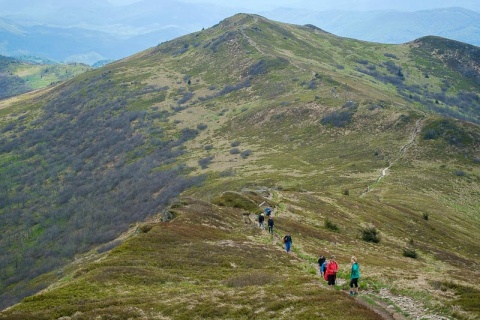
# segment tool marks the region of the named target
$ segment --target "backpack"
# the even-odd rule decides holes
[[[321,266],[321,270],[324,274],[326,272],[327,264],[327,263],[328,262],[324,261]]]

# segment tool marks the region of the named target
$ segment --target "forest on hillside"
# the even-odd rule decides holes
[[[33,278],[62,266],[76,255],[97,245],[107,243],[129,228],[130,224],[161,212],[170,200],[186,189],[201,182],[202,178],[188,178],[188,167],[175,164],[177,157],[183,153],[182,144],[198,134],[197,129],[185,129],[175,138],[165,136],[162,128],[168,121],[168,112],[127,110],[127,104],[135,99],[135,95],[127,90],[120,90],[103,74],[85,83],[74,82],[60,95],[46,102],[41,109],[42,115],[34,120],[22,114],[1,128],[0,149],[0,308],[5,307],[42,288],[25,287],[26,283]],[[140,92],[156,90],[160,92],[163,88],[147,88]]]

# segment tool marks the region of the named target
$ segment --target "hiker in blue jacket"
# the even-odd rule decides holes
[[[290,251],[291,247],[291,245],[293,241],[290,234],[288,232],[288,234],[284,236],[283,240],[285,244],[285,248],[287,253]]]
[[[266,207],[264,210],[267,217],[271,217],[270,216],[272,212],[272,211],[270,207]]]
[[[321,255],[317,262],[318,262],[319,267],[319,271],[321,278],[322,276],[323,278],[326,267],[325,261],[326,263],[326,257],[325,259],[324,255]]]
[[[352,256],[351,261],[352,265],[350,277],[350,295],[357,295],[358,293],[358,281],[360,277],[360,268],[358,263],[357,262],[357,258],[354,256]]]

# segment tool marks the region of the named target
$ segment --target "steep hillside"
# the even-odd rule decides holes
[[[5,318],[116,317],[131,311],[130,317],[199,317],[268,318],[326,316],[341,319],[337,311],[354,316],[351,308],[359,308],[358,318],[372,318],[371,312],[336,292],[345,290],[350,255],[358,255],[363,269],[362,288],[369,302],[386,299],[410,317],[436,315],[469,319],[478,315],[479,237],[480,152],[478,47],[438,38],[424,38],[402,46],[376,44],[341,38],[311,26],[298,26],[269,21],[259,16],[239,14],[211,28],[170,41],[120,61],[85,73],[56,87],[0,102],[0,146],[1,274],[2,308],[55,282],[54,286],[2,313]],[[264,232],[244,222],[244,211],[256,216],[264,201],[275,208],[277,239],[288,231],[294,238],[294,255],[286,257]],[[329,297],[311,265],[320,254],[336,254],[342,267],[341,280],[334,293],[339,305],[318,311],[318,301],[328,303]],[[249,198],[255,205],[226,201],[224,192],[230,190]],[[410,310],[394,300],[402,295],[414,300],[423,311]],[[136,222],[152,219],[151,231],[132,232]],[[95,250],[89,261],[81,260],[78,253]],[[262,307],[252,300],[253,292],[262,292]],[[167,209],[175,197],[189,196]],[[152,222],[175,216],[171,223]],[[293,289],[291,293],[277,294],[283,288]],[[64,267],[76,256],[78,263]],[[131,229],[126,238],[116,238]],[[180,296],[178,302],[165,297]]]
[[[0,56],[0,100],[37,89],[46,87],[54,83],[72,78],[81,73],[91,69],[91,68],[84,65],[76,64],[64,65],[54,63],[50,64],[29,63],[18,59],[8,57]]]

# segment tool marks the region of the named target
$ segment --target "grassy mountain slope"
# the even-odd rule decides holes
[[[354,305],[352,299],[340,293],[319,288],[318,282],[313,275],[304,272],[313,269],[310,265],[285,253],[266,236],[260,236],[256,229],[242,221],[242,212],[238,209],[222,208],[187,198],[174,212],[179,216],[169,223],[144,225],[138,228],[135,237],[114,249],[115,254],[103,257],[87,267],[79,270],[56,289],[37,298],[33,297],[26,300],[27,308],[14,313],[10,313],[9,317],[20,319],[28,318],[33,319],[57,318],[69,314],[76,314],[76,319],[109,318],[117,315],[123,318],[170,318],[181,319],[204,318],[284,318],[280,315],[285,312],[284,317],[309,318],[327,314],[336,318],[346,316],[356,319],[382,319],[368,308]],[[63,298],[69,300],[69,304],[61,304],[49,311],[47,306],[58,303]],[[99,283],[94,288],[91,283]],[[81,307],[87,301],[87,307]]]
[[[54,83],[72,78],[77,75],[90,69],[90,68],[84,65],[76,64],[65,65],[55,64],[44,64],[28,63],[17,59],[0,56],[0,85],[1,83],[0,99],[10,97],[34,90],[46,87]]]
[[[131,57],[81,75],[50,90],[0,102],[2,134],[0,160],[2,164],[0,197],[2,224],[2,299],[5,307],[61,278],[54,286],[2,313],[4,317],[50,318],[64,316],[81,319],[101,315],[106,318],[123,315],[130,309],[129,317],[191,317],[192,313],[207,317],[251,318],[256,314],[252,293],[264,292],[258,318],[283,317],[311,318],[322,314],[340,319],[339,311],[355,316],[350,308],[361,308],[357,317],[371,318],[370,312],[337,292],[326,294],[311,266],[319,254],[336,254],[342,266],[341,279],[348,278],[348,260],[355,253],[362,264],[362,288],[372,304],[387,290],[393,295],[410,297],[433,313],[468,319],[478,314],[479,236],[478,204],[480,170],[479,87],[479,48],[441,38],[424,38],[402,46],[375,44],[337,37],[312,26],[286,25],[250,15],[236,15],[209,29],[170,41]],[[263,232],[243,221],[244,210],[256,215],[263,200],[275,207],[277,237],[291,231],[296,254],[288,257]],[[115,238],[138,221],[163,219],[176,216],[171,223],[152,222],[150,231],[130,236],[112,252],[92,255],[91,260],[59,269],[79,253],[104,244],[96,252],[104,252],[123,241]],[[227,201],[219,195],[228,190],[243,192],[239,198],[251,197],[255,205]],[[319,311],[318,303],[307,298],[315,291],[314,299],[326,302],[333,293],[340,305]],[[367,230],[380,232],[380,242],[372,243],[361,240]],[[190,198],[165,211],[170,200],[182,193]],[[179,301],[163,300],[163,295],[183,297]],[[293,291],[285,296],[279,293],[285,286]],[[401,312],[416,316],[402,305]],[[251,311],[240,304],[254,304]],[[403,255],[416,253],[416,260]],[[347,289],[343,281],[336,289]],[[215,294],[204,296],[208,288]],[[278,302],[287,296],[288,304]]]

